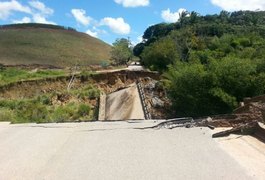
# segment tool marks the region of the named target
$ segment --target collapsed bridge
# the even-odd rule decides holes
[[[144,96],[143,91],[139,88],[142,86],[138,86],[135,82],[128,87],[109,94],[108,95],[104,94],[102,94],[100,98],[99,115],[99,120],[104,121],[126,120],[136,120],[134,119],[140,120],[149,119],[150,117],[145,102],[143,98]]]

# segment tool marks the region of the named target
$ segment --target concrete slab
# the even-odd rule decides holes
[[[117,120],[122,120],[145,119],[140,97],[138,91],[136,84],[134,83],[129,87],[125,89],[106,95],[105,106],[104,108],[100,108],[100,112],[103,109],[105,109],[105,120],[110,120],[108,121]]]

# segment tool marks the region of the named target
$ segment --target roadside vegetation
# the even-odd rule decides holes
[[[93,120],[97,119],[97,100],[100,93],[98,89],[90,85],[79,89],[61,92],[55,92],[34,97],[35,98],[28,99],[12,100],[4,99],[0,100],[0,121],[9,121],[12,123],[34,123],[32,122],[41,123],[64,122],[87,121]]]
[[[169,24],[159,24],[151,26],[146,30],[143,36],[144,41],[134,47],[134,54],[141,59],[141,63],[152,70],[161,72],[164,84],[168,92],[169,97],[172,102],[172,108],[176,116],[201,116],[217,114],[229,113],[246,97],[251,97],[264,94],[265,92],[265,11],[259,11],[255,12],[247,11],[240,11],[231,13],[223,11],[219,14],[202,16],[195,12],[183,12],[178,22]]]

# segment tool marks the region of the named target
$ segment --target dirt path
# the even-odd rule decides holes
[[[1,139],[0,144],[0,175],[1,179],[18,179],[22,180],[41,179],[70,179],[117,179],[140,180],[157,179],[161,180],[192,179],[214,180],[249,179],[253,179],[247,173],[235,160],[219,147],[219,145],[211,138],[211,134],[207,128],[196,128],[190,129],[180,128],[172,130],[163,129],[159,130],[139,130],[133,128],[138,128],[155,125],[154,121],[146,121],[144,122],[134,121],[134,123],[122,122],[114,122],[110,123],[102,122],[71,124],[47,124],[43,125],[33,124],[11,125],[4,123],[0,123],[0,135]]]
[[[100,70],[95,72],[99,73],[112,72],[116,72],[124,70],[135,71],[143,71],[146,69],[142,66],[140,65],[136,65],[132,64],[127,67],[118,69],[106,70]]]

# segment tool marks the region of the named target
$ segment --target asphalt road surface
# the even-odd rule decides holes
[[[143,122],[102,122],[67,124],[30,124],[10,125],[7,123],[0,123],[0,179],[7,180],[54,179],[62,180],[65,179],[91,179],[126,180],[130,179],[141,180],[151,180],[190,179],[215,180],[222,179],[237,180],[250,179],[245,170],[235,160],[219,147],[219,144],[211,138],[210,130],[203,128],[196,128],[190,129],[180,128],[171,130],[163,129],[159,130],[151,129],[140,130],[135,128],[150,126],[155,124],[152,120]]]

